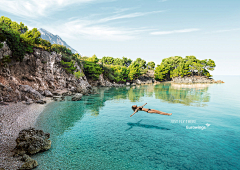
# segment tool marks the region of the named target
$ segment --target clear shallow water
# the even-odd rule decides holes
[[[103,88],[99,90],[99,94],[90,96],[84,96],[82,100],[77,102],[68,101],[62,102],[54,102],[48,105],[44,112],[40,115],[37,121],[36,127],[50,133],[52,142],[52,148],[48,151],[32,156],[38,161],[39,165],[37,169],[97,169],[101,170],[110,169],[200,169],[238,169],[240,166],[240,98],[239,100],[240,92],[238,88],[240,81],[240,76],[214,76],[216,80],[220,79],[226,82],[223,84],[215,84],[207,86],[185,86],[166,84],[142,86],[134,88],[125,87],[123,88]],[[135,104],[142,105],[147,102],[148,104],[144,107],[156,109],[174,114],[171,116],[160,115],[143,112],[136,113],[133,117],[128,117],[133,113],[131,106]],[[202,128],[200,129],[190,129],[192,128]]]

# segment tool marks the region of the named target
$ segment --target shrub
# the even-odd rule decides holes
[[[73,73],[78,80],[79,78],[84,76],[84,73],[83,73],[79,71],[77,72],[75,72]]]

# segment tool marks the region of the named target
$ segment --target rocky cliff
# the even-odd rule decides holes
[[[0,50],[0,101],[11,102],[15,101],[19,101],[31,99],[34,101],[36,101],[43,98],[43,96],[51,96],[58,90],[62,90],[64,89],[70,92],[77,92],[85,94],[91,93],[93,92],[92,87],[88,82],[85,76],[78,79],[73,75],[67,73],[60,63],[62,56],[53,52],[50,53],[41,49],[35,48],[33,54],[26,54],[22,62],[18,62],[13,59],[11,55],[12,53],[5,43],[3,47]],[[82,69],[75,63],[76,71],[82,72]],[[7,56],[11,57],[9,61],[3,60]]]

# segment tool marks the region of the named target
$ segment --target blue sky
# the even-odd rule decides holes
[[[58,35],[77,51],[87,56],[91,56],[95,54],[100,58],[104,56],[120,57],[124,56],[134,60],[139,57],[144,59],[148,62],[153,60],[156,64],[160,64],[162,59],[172,56],[181,56],[194,55],[200,59],[213,59],[217,66],[212,75],[240,75],[240,69],[239,65],[240,61],[240,0],[148,0],[70,0],[40,0],[0,0],[0,16],[10,17],[13,21],[22,22],[30,28],[43,28],[54,34]]]

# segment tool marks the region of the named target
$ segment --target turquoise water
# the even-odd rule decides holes
[[[225,84],[215,84],[207,86],[186,86],[172,85],[168,83],[153,85],[139,86],[135,88],[124,87],[122,88],[103,88],[99,89],[99,94],[90,96],[84,96],[82,100],[77,102],[68,101],[50,103],[37,120],[36,127],[50,133],[52,142],[52,148],[48,151],[37,154],[33,158],[37,160],[39,164],[38,169],[60,169],[64,170],[69,169],[86,169],[101,170],[134,169],[138,170],[143,169],[214,169],[239,169],[240,165],[240,97],[240,91],[238,88],[240,81],[240,76],[217,76],[213,78],[224,80]],[[143,112],[136,113],[133,117],[128,117],[133,113],[131,106],[135,104],[142,105],[147,102],[148,104],[144,107],[156,109],[174,114],[171,116],[160,115]]]

